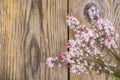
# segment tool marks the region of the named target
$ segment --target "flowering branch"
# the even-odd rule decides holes
[[[69,51],[65,52],[60,52],[58,56],[59,57],[53,58],[51,57],[47,58],[46,65],[47,63],[49,67],[53,67],[56,65],[62,65],[62,63],[68,63],[70,64],[70,68],[71,72],[79,74],[82,73],[87,73],[92,71],[93,70],[97,72],[98,73],[103,73],[110,74],[116,77],[120,78],[120,68],[117,67],[117,63],[113,63],[115,64],[108,62],[105,58],[106,56],[101,52],[103,52],[102,48],[104,47],[105,49],[109,51],[110,55],[115,58],[116,61],[120,62],[120,57],[115,49],[119,49],[119,48],[116,43],[114,38],[115,32],[115,30],[112,24],[108,19],[104,19],[100,18],[99,11],[93,3],[86,5],[84,12],[85,18],[87,18],[87,21],[91,23],[93,27],[91,28],[93,29],[86,27],[87,26],[81,24],[72,14],[73,13],[69,13],[67,17],[67,23],[70,28],[75,32],[75,39],[68,40],[67,47],[68,49],[69,47]]]

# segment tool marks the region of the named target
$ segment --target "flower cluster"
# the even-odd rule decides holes
[[[96,34],[100,36],[100,38],[99,39],[101,44],[105,44],[108,48],[116,48],[117,47],[115,43],[114,37],[115,33],[115,30],[113,26],[109,20],[105,19],[98,19],[95,24],[96,28],[95,27],[96,33]]]
[[[49,67],[54,67],[56,65],[64,63],[68,63],[70,64],[70,68],[71,72],[79,74],[82,73],[87,73],[93,70],[94,70],[100,73],[103,72],[109,74],[116,75],[114,76],[120,77],[120,75],[116,74],[120,72],[120,70],[118,67],[117,69],[117,64],[113,63],[115,64],[110,63],[106,60],[104,55],[102,53],[101,47],[105,47],[106,49],[110,50],[110,53],[116,58],[120,61],[120,57],[112,50],[118,48],[115,42],[114,36],[115,32],[115,30],[112,24],[109,20],[100,18],[99,14],[98,16],[98,10],[96,13],[94,9],[95,9],[93,5],[89,10],[88,8],[88,12],[92,19],[94,19],[94,23],[92,29],[88,27],[84,26],[86,25],[81,25],[79,21],[71,14],[73,13],[69,13],[67,17],[67,23],[70,28],[75,32],[75,39],[68,40],[67,47],[68,49],[69,47],[69,51],[65,52],[60,52],[57,58],[51,58],[53,57],[47,58],[46,65],[47,63]]]
[[[57,58],[54,58],[50,57],[48,58],[47,59],[46,64],[50,67],[54,67],[56,62],[57,62]]]

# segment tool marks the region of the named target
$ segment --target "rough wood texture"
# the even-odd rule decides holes
[[[67,41],[67,28],[65,23],[65,19],[67,12],[67,0],[0,0],[0,50],[0,80],[67,80],[67,69],[66,67],[54,69],[49,69],[45,64],[44,62],[48,56],[56,56],[59,51],[63,51],[66,50],[65,45]]]
[[[0,52],[0,80],[68,80],[68,78],[67,67],[57,68],[53,69],[49,69],[44,63],[47,57],[54,56],[56,56],[58,52],[67,50],[66,49],[65,45],[66,43],[69,35],[71,39],[73,36],[73,34],[70,30],[70,34],[68,34],[68,29],[66,25],[66,20],[67,10],[70,9],[74,14],[80,21],[82,24],[89,25],[85,20],[83,16],[82,11],[83,8],[88,2],[95,1],[97,5],[101,8],[102,12],[102,16],[110,19],[113,23],[117,30],[119,31],[120,23],[120,0],[0,0]],[[71,80],[103,80],[107,79],[110,80],[110,78],[106,78],[108,77],[103,74],[101,75],[97,75],[97,74],[93,72],[90,74],[81,74],[80,76],[74,75],[76,74],[71,74]],[[69,4],[69,8],[68,7]]]
[[[120,0],[69,0],[69,4],[70,12],[71,10],[74,14],[74,16],[76,16],[82,24],[84,24],[90,26],[89,23],[88,24],[84,18],[83,13],[83,9],[86,4],[90,2],[94,2],[98,5],[101,10],[101,14],[103,18],[108,18],[113,24],[116,28],[116,29],[119,33],[120,29],[119,26],[120,28]],[[99,75],[94,72],[93,72],[89,74],[85,74],[77,75],[71,73],[71,80],[115,80],[111,78],[110,78],[107,76],[103,74]],[[70,30],[71,34],[69,35],[71,39],[73,36],[72,30],[71,32]],[[119,39],[118,41],[120,41]]]

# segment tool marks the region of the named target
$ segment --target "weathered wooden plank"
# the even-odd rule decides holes
[[[103,18],[108,18],[113,24],[116,28],[116,29],[119,33],[120,29],[119,26],[120,28],[120,0],[69,0],[69,10],[72,11],[72,12],[74,15],[75,16],[78,18],[81,23],[86,25],[89,26],[91,25],[87,22],[86,21],[83,15],[83,9],[86,4],[90,2],[92,2],[96,3],[101,10],[101,14]],[[71,73],[71,80],[107,80],[105,79],[109,80],[112,80],[112,78],[107,78],[109,77],[103,74],[99,75],[94,72],[93,72],[89,74],[85,74],[77,75]],[[74,35],[72,31],[70,29],[70,38],[73,38],[73,34]],[[118,40],[119,44],[120,42],[119,43],[120,40]]]
[[[65,19],[67,12],[67,0],[0,0],[0,27],[0,65],[1,63],[0,70],[0,80],[67,80],[67,69],[66,67],[54,69],[49,69],[45,64],[44,62],[48,56],[56,56],[59,51],[62,51],[67,49],[64,47],[67,40],[67,28],[65,23]]]
[[[65,46],[67,41],[67,35],[68,37],[66,23],[67,6],[67,0],[43,0],[43,23],[44,39],[43,38],[44,43],[42,45],[46,44],[45,49],[46,47],[46,52],[42,55],[45,56],[45,57],[42,57],[42,60],[45,60],[46,58],[46,57],[55,56],[59,53],[58,52],[66,50]],[[58,68],[51,70],[53,69],[49,69],[46,67],[45,69],[45,65],[41,65],[41,68],[45,70],[43,70],[41,76],[41,80],[67,80],[67,67]],[[43,73],[46,72],[46,74]],[[45,77],[42,77],[43,76]]]

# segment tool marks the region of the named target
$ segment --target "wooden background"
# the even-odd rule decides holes
[[[65,46],[68,39],[73,37],[73,34],[71,30],[67,27],[66,22],[66,16],[68,12],[68,11],[72,11],[75,16],[79,19],[82,24],[89,25],[85,20],[83,16],[83,9],[86,4],[93,1],[94,2],[101,8],[102,16],[111,20],[118,31],[119,31],[120,23],[120,0],[0,0],[0,80],[68,80],[68,69],[65,65],[61,68],[49,69],[44,63],[47,57],[54,56],[56,56],[58,52],[67,50]],[[94,72],[93,72],[89,74],[84,74],[78,75],[80,76],[71,73],[70,76],[70,80],[115,80],[111,78],[110,79],[107,75],[101,74],[103,75],[98,75]]]

